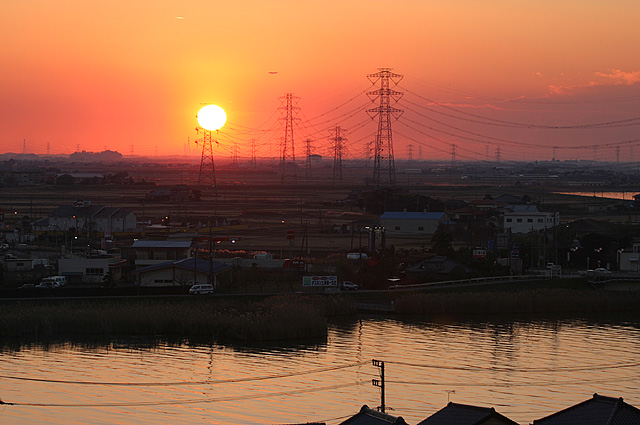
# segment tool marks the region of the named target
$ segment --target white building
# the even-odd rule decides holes
[[[232,266],[214,261],[210,266],[209,261],[200,259],[188,258],[189,259],[174,261],[168,261],[138,269],[133,272],[136,277],[137,286],[149,287],[179,286],[187,287],[196,284],[204,284],[209,283],[210,279],[214,282],[215,288],[217,276],[221,273],[231,269]]]
[[[51,212],[47,218],[34,223],[34,230],[67,231],[72,228],[77,230],[102,232],[108,235],[114,232],[136,231],[136,217],[133,210],[114,207],[107,207],[100,205],[94,205],[89,201],[78,201],[70,205],[63,205],[58,207]]]
[[[92,283],[96,284],[102,282],[105,275],[110,272],[113,280],[120,280],[122,276],[122,266],[127,262],[119,257],[103,257],[99,258],[72,258],[66,259],[62,258],[58,260],[58,266],[59,274],[67,277],[68,281],[73,284],[86,283]]]
[[[385,229],[387,235],[394,236],[408,236],[433,235],[440,224],[449,223],[449,218],[447,214],[443,212],[386,212],[380,216],[380,223]]]
[[[534,232],[547,229],[551,229],[560,224],[559,213],[544,212],[538,211],[536,205],[517,205],[513,206],[508,206],[503,216],[503,226],[505,231],[511,231],[511,233],[525,233]]]
[[[151,240],[135,240],[132,246],[135,253],[135,265],[136,269],[142,267],[153,265],[170,261],[187,259],[193,256],[192,241],[171,241],[165,240],[161,241]]]

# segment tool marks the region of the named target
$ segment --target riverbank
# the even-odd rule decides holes
[[[260,301],[241,301],[215,297],[195,297],[162,299],[150,298],[59,300],[26,300],[4,304],[0,316],[0,335],[4,338],[48,338],[66,334],[99,335],[156,335],[207,338],[217,340],[265,341],[303,339],[325,337],[327,333],[327,316],[342,313],[352,313],[356,310],[352,301],[339,297],[274,296]]]

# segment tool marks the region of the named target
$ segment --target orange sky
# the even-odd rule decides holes
[[[222,131],[220,156],[230,155],[230,144],[238,142],[240,155],[250,155],[249,141],[255,137],[260,155],[278,156],[279,141],[282,136],[278,97],[290,92],[301,98],[296,155],[303,155],[302,137],[313,137],[316,152],[328,155],[328,130],[339,121],[344,128],[359,128],[350,135],[349,156],[363,156],[377,122],[365,126],[366,112],[347,118],[353,108],[368,101],[364,94],[341,109],[340,105],[372,86],[365,76],[387,66],[405,76],[397,90],[407,92],[397,107],[404,109],[407,127],[393,125],[396,157],[407,156],[407,145],[422,146],[425,157],[446,154],[455,142],[459,158],[479,158],[500,146],[503,158],[519,159],[517,153],[537,149],[520,147],[512,142],[549,146],[581,146],[586,148],[562,151],[564,158],[596,155],[594,145],[611,160],[613,142],[623,150],[634,148],[640,126],[608,128],[578,132],[545,132],[493,126],[477,126],[468,120],[450,120],[448,130],[436,130],[416,111],[438,119],[445,119],[419,107],[430,105],[424,98],[494,119],[549,125],[589,124],[633,118],[640,115],[640,62],[639,31],[640,3],[634,0],[622,1],[569,0],[555,1],[400,0],[393,2],[373,0],[308,1],[120,0],[89,1],[5,0],[0,5],[0,152],[22,152],[25,138],[28,153],[46,153],[48,142],[51,154],[112,149],[127,155],[161,155],[185,153],[186,138],[195,139],[196,113],[202,103],[215,103],[226,109],[229,123]],[[492,144],[460,138],[460,129],[492,137]],[[640,159],[640,141],[635,149]]]

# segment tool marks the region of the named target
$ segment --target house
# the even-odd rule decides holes
[[[171,241],[167,240],[156,241],[146,240],[135,240],[132,246],[134,251],[136,268],[140,267],[144,267],[169,261],[186,259],[193,256],[192,245],[192,241],[176,240]]]
[[[190,286],[196,284],[200,284],[209,283],[210,279],[214,282],[214,287],[217,287],[217,277],[222,273],[233,268],[231,265],[224,264],[217,262],[211,262],[211,268],[209,260],[188,258],[180,260],[168,261],[137,269],[133,272],[136,277],[137,286]]]
[[[381,215],[380,220],[381,226],[385,228],[386,233],[391,236],[399,236],[403,235],[410,236],[433,235],[436,231],[439,225],[443,223],[449,223],[449,218],[447,214],[443,212],[386,212]]]
[[[402,417],[396,417],[370,408],[366,405],[363,405],[359,412],[355,415],[340,423],[340,425],[387,425],[391,424],[398,425],[407,425]]]
[[[526,233],[549,229],[551,229],[558,225],[560,221],[559,217],[559,213],[543,212],[538,211],[537,206],[533,205],[508,205],[503,215],[503,227],[505,231],[511,231],[511,233]]]
[[[617,398],[601,396],[596,393],[592,398],[543,418],[533,421],[533,425],[617,425],[640,424],[640,409],[630,405],[624,402],[623,398]]]
[[[480,407],[449,402],[445,407],[419,423],[418,425],[518,425],[516,422],[495,411],[495,408]]]

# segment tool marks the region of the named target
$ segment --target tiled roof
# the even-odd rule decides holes
[[[138,240],[133,243],[132,248],[165,248],[182,249],[186,249],[191,247],[192,243],[191,241],[158,241],[142,240]]]
[[[617,398],[601,396],[596,393],[592,398],[546,417],[533,421],[533,425],[636,425],[640,424],[640,409],[625,403],[622,398]]]
[[[490,408],[467,405],[450,402],[447,406],[421,422],[417,425],[474,425],[479,424],[492,417],[491,424],[506,424],[517,425],[517,423],[506,417],[496,412],[494,408]]]

